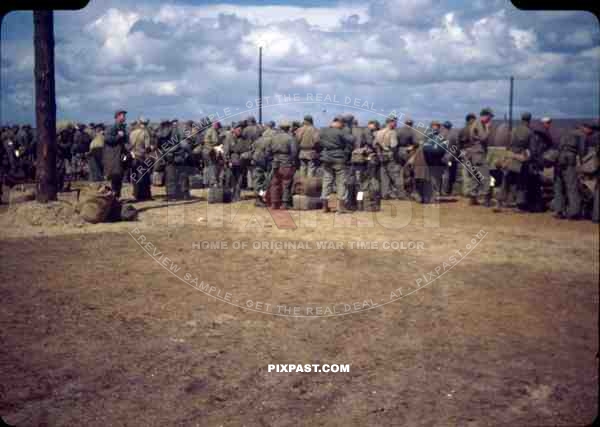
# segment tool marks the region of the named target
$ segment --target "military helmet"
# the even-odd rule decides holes
[[[127,114],[127,111],[122,109],[115,111],[114,118],[116,118],[121,114]]]
[[[523,112],[521,116],[521,120],[526,121],[530,121],[532,117],[531,113],[527,112]]]
[[[450,121],[446,121],[443,123],[443,127],[447,129],[451,129],[453,125]]]
[[[483,108],[480,113],[480,116],[494,116],[493,110],[491,108],[487,107],[485,108]]]
[[[313,117],[310,115],[305,115],[303,120],[308,123],[313,124]]]
[[[279,127],[282,129],[286,128],[290,128],[291,126],[290,122],[287,120],[282,120],[281,122],[280,120]]]
[[[472,120],[476,119],[476,117],[475,113],[468,113],[465,118],[465,121],[468,122]]]

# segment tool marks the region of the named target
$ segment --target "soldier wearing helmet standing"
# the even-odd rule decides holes
[[[146,163],[147,157],[151,149],[151,138],[147,126],[149,121],[141,116],[138,121],[138,125],[130,134],[130,147],[132,158],[132,174],[131,179],[133,187],[133,192],[134,198],[138,201],[149,200],[152,198],[151,193],[151,182],[149,168],[149,163]]]
[[[386,127],[376,133],[375,143],[380,154],[381,188],[381,195],[383,199],[405,199],[406,195],[403,187],[402,168],[398,154],[398,141],[396,127],[397,121],[396,117],[388,117],[386,120]]]
[[[300,172],[301,176],[308,177],[315,176],[318,168],[319,148],[319,131],[314,127],[312,116],[308,115],[304,117],[304,125],[298,129],[296,133],[296,138],[299,144],[299,150]]]
[[[481,110],[479,119],[474,120],[468,128],[468,139],[463,141],[466,158],[465,166],[463,170],[464,186],[464,195],[468,197],[471,205],[479,205],[479,197],[488,195],[489,179],[489,166],[486,159],[487,153],[487,149],[491,131],[491,121],[494,116],[493,111],[489,108],[485,108]]]

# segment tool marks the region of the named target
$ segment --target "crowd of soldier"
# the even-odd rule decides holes
[[[409,118],[398,129],[396,117],[387,117],[383,125],[373,119],[363,128],[351,114],[336,116],[326,127],[316,128],[310,115],[302,121],[258,124],[253,116],[224,127],[218,121],[195,123],[189,120],[182,125],[176,120],[164,120],[153,128],[145,118],[140,118],[127,127],[125,110],[116,111],[114,124],[107,129],[100,123],[67,125],[57,130],[57,168],[59,188],[63,190],[69,179],[82,179],[85,161],[90,181],[108,180],[116,197],[120,196],[124,178],[132,183],[134,198],[139,201],[151,199],[152,176],[164,176],[167,196],[170,200],[190,199],[189,177],[201,170],[205,186],[231,190],[232,201],[240,201],[242,189],[254,189],[257,206],[284,209],[292,208],[292,183],[295,177],[322,177],[322,210],[329,211],[328,197],[335,192],[337,201],[336,213],[344,213],[357,209],[357,202],[367,195],[372,198],[407,200],[429,203],[440,201],[443,196],[452,195],[458,170],[462,169],[463,193],[471,205],[491,206],[492,189],[498,202],[496,209],[512,208],[533,212],[546,210],[542,196],[542,179],[544,167],[554,167],[554,194],[552,208],[558,218],[579,219],[585,214],[582,196],[582,164],[587,167],[583,173],[594,182],[591,216],[597,223],[600,209],[598,158],[600,149],[598,126],[589,122],[577,129],[555,132],[550,117],[534,122],[530,113],[524,113],[520,124],[513,129],[508,148],[511,154],[499,169],[487,162],[493,112],[485,107],[478,117],[472,113],[468,114],[462,129],[455,129],[450,122],[433,122],[421,132]],[[29,125],[2,128],[0,135],[1,174],[3,182],[9,185],[21,176],[34,175],[36,150],[35,134]]]

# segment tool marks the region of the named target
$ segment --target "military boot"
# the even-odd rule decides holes
[[[326,198],[324,199],[322,199],[322,212],[325,213],[329,213],[330,211],[328,203],[328,199]]]
[[[480,205],[479,204],[479,202],[476,196],[471,196],[469,199],[469,205],[474,206]]]

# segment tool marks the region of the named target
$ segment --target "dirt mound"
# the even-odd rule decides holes
[[[76,213],[74,205],[69,201],[58,200],[45,204],[34,201],[28,201],[10,206],[8,210],[3,217],[3,221],[18,226],[25,226],[44,227],[70,225],[76,226],[83,223],[82,218]]]

